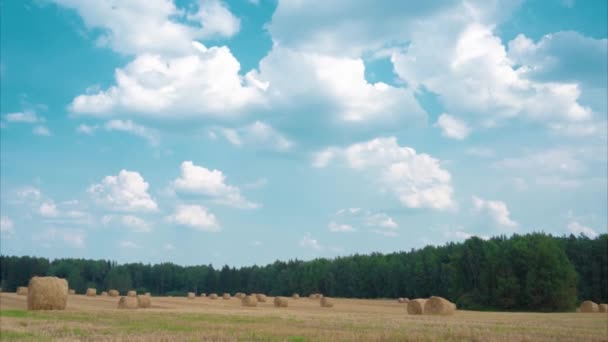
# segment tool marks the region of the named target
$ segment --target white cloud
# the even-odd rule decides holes
[[[136,243],[132,241],[124,240],[122,240],[118,242],[118,246],[121,248],[130,249],[137,249],[141,247]]]
[[[121,217],[121,223],[126,226],[130,228],[132,231],[136,232],[140,232],[144,233],[151,232],[151,228],[150,226],[147,222],[140,218],[136,216],[132,215],[125,215]]]
[[[226,178],[221,170],[210,170],[204,167],[196,165],[191,161],[184,161],[181,165],[181,173],[180,177],[174,180],[172,184],[174,189],[180,192],[198,194],[208,196],[218,203],[242,209],[251,209],[260,208],[259,204],[251,202],[244,197],[238,187],[226,184]]]
[[[441,128],[443,136],[453,139],[459,140],[463,140],[470,134],[471,130],[469,126],[463,121],[455,117],[445,113],[440,115],[436,123],[437,126]]]
[[[35,123],[44,122],[44,118],[40,117],[38,117],[36,113],[32,111],[22,111],[24,112],[19,112],[9,113],[3,116],[7,122],[13,122],[33,124]]]
[[[235,129],[225,128],[219,130],[230,143],[236,146],[250,145],[254,147],[262,148],[280,151],[287,151],[293,146],[293,142],[288,139],[282,134],[276,130],[270,125],[260,121],[253,122],[255,123]],[[212,130],[211,133],[215,134]]]
[[[36,135],[43,136],[50,136],[51,134],[50,130],[47,127],[43,126],[37,126],[32,129],[32,133]]]
[[[96,125],[91,125],[81,124],[76,128],[76,132],[81,134],[92,135],[96,129],[100,128]]]
[[[321,246],[318,240],[314,239],[308,234],[302,238],[299,243],[302,248],[310,249],[315,250],[321,250]]]
[[[55,242],[60,242],[71,247],[78,248],[84,248],[86,243],[86,237],[85,233],[79,230],[60,229],[54,228],[49,228],[42,232],[33,236],[34,241],[41,241],[44,246],[48,247],[52,247]]]
[[[213,0],[205,1],[198,1],[198,6],[186,10],[176,7],[173,1],[169,0],[147,1],[127,0],[118,2],[98,1],[63,0],[53,0],[58,4],[77,11],[88,30],[101,29],[102,34],[97,37],[97,45],[110,47],[115,51],[126,54],[153,53],[175,54],[187,51],[192,41],[198,38],[207,38],[230,37],[239,31],[239,20],[233,16],[222,2]]]
[[[384,213],[373,213],[375,214],[368,215],[366,219],[366,224],[369,226],[384,228],[390,229],[394,229],[398,228],[398,224],[390,217],[386,214]]]
[[[137,136],[145,139],[152,145],[158,145],[159,138],[156,132],[144,126],[138,124],[130,120],[111,120],[106,122],[104,126],[107,131],[118,131],[127,132],[133,134]]]
[[[497,224],[502,227],[510,229],[515,229],[518,227],[518,223],[514,221],[510,218],[510,213],[505,203],[501,201],[487,200],[480,198],[476,196],[472,196],[474,211],[486,214]]]
[[[210,212],[207,208],[199,205],[178,205],[174,214],[168,217],[168,221],[181,225],[185,225],[197,230],[211,232],[219,232],[221,228],[214,214]]]
[[[109,116],[126,112],[130,114],[161,118],[215,116],[224,117],[237,114],[247,109],[266,105],[262,90],[239,75],[240,65],[227,47],[215,47],[207,48],[199,43],[194,43],[189,54],[172,57],[150,54],[139,55],[125,67],[115,71],[116,84],[105,90],[94,90],[89,93],[77,96],[71,103],[70,108],[75,113],[99,116]]]
[[[388,191],[393,193],[405,207],[416,208],[447,209],[456,207],[452,197],[453,192],[450,173],[442,168],[438,160],[427,154],[419,154],[413,148],[399,146],[395,137],[373,139],[365,142],[354,144],[345,148],[330,148],[319,153],[324,158],[318,158],[313,162],[313,166],[320,167],[326,167],[332,159],[340,158],[344,160],[350,168],[359,171],[369,171],[376,182]]]
[[[331,221],[328,225],[328,229],[332,232],[354,232],[355,230],[351,225],[345,224],[340,224],[333,221]]]
[[[36,201],[40,199],[41,197],[41,192],[38,188],[31,186],[27,186],[25,187],[20,189],[16,191],[17,198],[21,201]]]
[[[47,202],[45,202],[40,205],[39,211],[40,215],[44,216],[45,217],[56,217],[60,214],[55,204],[51,201]]]
[[[245,185],[244,187],[251,189],[257,189],[265,187],[268,183],[268,179],[266,178],[260,178],[258,179]]]
[[[508,169],[516,171],[535,171],[535,173],[552,174],[560,174],[573,175],[578,174],[586,169],[585,163],[581,159],[581,152],[567,148],[555,148],[547,150],[528,153],[519,157],[512,157],[503,159],[493,164],[496,168]]]
[[[575,235],[583,234],[590,238],[594,238],[598,236],[599,234],[594,230],[593,229],[583,225],[576,221],[573,221],[569,222],[567,227],[569,232]]]
[[[12,220],[7,216],[1,216],[0,219],[0,233],[6,234],[10,234],[14,233],[14,224]]]
[[[157,204],[148,192],[149,185],[139,173],[133,171],[121,170],[117,176],[108,176],[104,177],[101,183],[92,185],[86,190],[97,202],[113,210],[120,211],[134,212],[141,211],[156,211],[158,208]]]

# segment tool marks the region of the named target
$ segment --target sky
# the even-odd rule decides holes
[[[206,0],[41,0],[21,1],[1,0],[0,127],[0,254],[107,259],[125,262],[231,265],[267,264],[276,260],[327,258],[360,253],[404,251],[468,239],[536,232],[596,236],[608,230],[607,92],[608,6],[605,0],[468,0],[396,1]]]

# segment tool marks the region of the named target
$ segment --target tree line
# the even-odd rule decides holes
[[[441,296],[457,303],[460,308],[488,310],[571,311],[581,300],[608,303],[608,233],[592,239],[582,235],[557,237],[540,233],[524,235],[500,236],[485,240],[474,236],[461,243],[451,243],[441,246],[428,246],[421,249],[387,254],[355,255],[330,259],[321,258],[309,261],[292,260],[286,262],[278,261],[264,266],[228,267],[215,268],[211,265],[181,266],[171,263],[152,264],[132,263],[120,265],[111,260],[57,259],[50,262],[47,258],[7,256],[0,256],[0,285],[4,291],[14,291],[16,287],[26,285],[33,275],[53,275],[67,279],[71,288],[82,294],[89,286],[99,290],[116,289],[123,293],[131,289],[156,295],[181,295],[191,291],[198,293],[229,292],[265,293],[271,295],[309,294],[317,292],[334,297],[366,298],[427,297],[433,295]]]

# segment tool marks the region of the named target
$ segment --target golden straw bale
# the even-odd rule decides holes
[[[97,294],[97,290],[94,288],[88,288],[86,291],[86,296],[93,297],[95,297]]]
[[[137,297],[121,296],[118,302],[118,309],[137,309],[138,307],[138,302]]]
[[[426,301],[426,299],[413,299],[408,302],[407,306],[407,310],[408,314],[415,315],[422,315],[424,312],[424,304]]]
[[[137,300],[137,304],[139,308],[150,308],[151,306],[151,300],[150,296],[146,295],[138,295],[136,296]]]
[[[242,306],[251,307],[256,307],[257,305],[257,300],[255,296],[248,295],[250,296],[246,296],[241,299],[241,304]]]
[[[273,302],[275,307],[288,307],[288,302],[287,298],[283,297],[277,297],[279,296],[275,297]]]
[[[16,292],[17,295],[27,295],[28,293],[28,287],[20,286],[21,287],[17,287]]]
[[[27,306],[28,310],[63,310],[67,307],[68,293],[68,283],[65,279],[54,277],[34,277],[30,279],[27,296]]]
[[[321,307],[329,307],[329,308],[333,307],[334,304],[333,303],[330,299],[331,298],[325,297],[321,297],[320,303]]]
[[[599,305],[591,301],[585,301],[581,303],[580,308],[580,312],[585,313],[590,313],[599,312]]]
[[[424,304],[423,310],[424,314],[435,315],[451,315],[455,312],[456,308],[455,304],[441,297],[433,296],[427,300]]]
[[[118,291],[114,289],[110,289],[108,292],[108,295],[111,297],[117,297],[119,296],[119,292]]]

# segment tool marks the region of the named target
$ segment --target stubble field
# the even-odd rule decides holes
[[[407,314],[405,305],[392,300],[334,299],[334,308],[322,308],[317,300],[302,298],[298,300],[289,299],[289,308],[274,308],[272,298],[256,307],[242,307],[236,297],[229,300],[201,298],[190,300],[183,297],[153,297],[151,309],[125,310],[116,309],[118,298],[70,295],[66,311],[26,311],[26,297],[10,293],[0,293],[0,340],[38,340],[85,341],[90,340],[127,341],[396,341],[608,341],[608,313],[587,314],[575,313],[517,313],[458,311],[452,316],[415,316]]]

